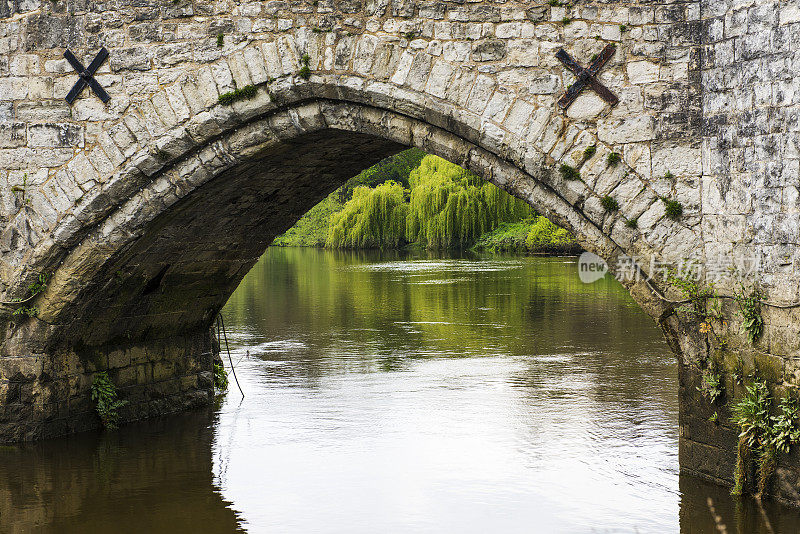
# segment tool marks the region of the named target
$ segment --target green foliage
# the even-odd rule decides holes
[[[566,230],[557,226],[545,217],[539,216],[536,219],[526,239],[525,243],[527,248],[532,251],[553,252],[566,252],[575,251],[578,247],[577,243],[572,235]]]
[[[371,187],[375,187],[387,181],[394,181],[401,184],[406,188],[410,188],[409,176],[420,164],[422,160],[427,155],[421,150],[412,148],[389,157],[368,168],[349,180],[339,189],[335,193],[339,202],[343,204],[352,197],[353,190],[360,185]]]
[[[103,371],[95,374],[91,388],[91,398],[95,403],[97,412],[103,425],[107,429],[112,430],[117,428],[119,416],[117,410],[128,403],[125,401],[118,400],[116,388],[110,379],[107,373]]]
[[[579,180],[581,177],[579,171],[573,167],[567,164],[562,164],[559,169],[561,175],[563,179],[568,180]]]
[[[750,452],[755,452],[759,465],[759,480],[758,487],[759,493],[763,492],[774,465],[774,456],[775,452],[772,442],[772,432],[769,413],[771,404],[771,399],[765,380],[755,379],[751,385],[746,387],[745,396],[731,406],[732,420],[740,429],[736,471],[735,472],[735,485],[732,494],[740,495],[744,487],[746,468],[746,458]]]
[[[51,275],[50,273],[45,272],[39,274],[35,281],[28,286],[28,296],[23,302],[27,302],[31,300],[46,289],[48,283]],[[36,317],[39,312],[38,308],[31,306],[20,306],[12,312],[12,317]],[[13,301],[22,303],[24,299],[16,299]]]
[[[779,415],[770,417],[772,421],[771,438],[771,445],[779,452],[788,453],[792,444],[800,443],[800,428],[796,425],[796,420],[798,416],[798,405],[796,401],[788,397],[784,397],[781,401],[779,407],[780,411]]]
[[[571,23],[571,18],[565,16],[561,21],[563,25],[567,25]]]
[[[723,392],[723,388],[722,377],[716,368],[716,366],[712,364],[702,371],[701,387],[696,388],[700,391],[704,398],[708,399],[711,404],[714,404]]]
[[[623,24],[619,26],[620,32],[622,33],[626,32],[628,28],[627,27],[627,26]]]
[[[661,199],[665,204],[665,214],[669,219],[674,220],[679,220],[683,213],[683,208],[682,204],[678,201],[664,198]]]
[[[634,217],[636,218],[628,219],[625,224],[629,228],[635,229],[638,228],[638,217]]]
[[[581,249],[570,233],[552,223],[545,217],[538,216],[513,223],[502,223],[495,229],[482,235],[472,249],[477,250],[483,250],[493,252],[514,252],[535,253],[568,254],[578,253]]]
[[[215,389],[220,392],[225,392],[228,388],[228,374],[223,365],[215,362],[214,365],[214,373],[213,377]]]
[[[758,466],[758,475],[757,494],[762,496],[777,464],[778,453],[788,453],[792,445],[800,442],[800,429],[797,425],[798,407],[796,400],[786,397],[779,403],[779,415],[770,416],[771,400],[766,382],[762,379],[755,379],[751,385],[746,387],[746,395],[732,406],[732,420],[740,429],[739,439],[740,444],[737,461],[736,482],[733,494],[740,495],[743,491],[746,466],[746,461],[742,458],[755,453]]]
[[[230,105],[237,101],[252,98],[256,95],[256,87],[253,85],[247,85],[245,87],[226,93],[220,95],[218,99],[221,104],[226,105]]]
[[[422,159],[420,166],[409,175],[411,190],[407,227],[408,242],[419,242],[430,249],[463,248],[472,244],[484,233],[493,229],[502,222],[513,222],[532,215],[533,211],[529,205],[501,190],[492,184],[484,182],[477,176],[441,158],[429,155]]]
[[[302,66],[298,72],[298,75],[302,78],[308,80],[311,74],[310,67],[310,57],[307,53],[302,55],[301,60]]]
[[[561,4],[560,0],[548,0],[548,4],[551,6],[556,7],[560,6]]]
[[[601,204],[607,212],[612,212],[619,211],[620,207],[617,201],[612,197],[608,195],[601,198]]]
[[[587,160],[591,158],[596,152],[596,145],[590,145],[585,148],[584,151],[583,155],[585,160]]]
[[[351,199],[346,203],[343,210],[332,216],[325,246],[333,248],[375,248],[398,247],[406,242],[406,223],[409,207],[405,201],[406,191],[401,184],[389,181],[373,189],[362,186],[356,188]]]
[[[38,308],[30,306],[21,306],[12,312],[12,317],[36,317],[39,312]]]
[[[679,275],[675,270],[669,270],[667,277],[667,282],[681,291],[686,299],[690,302],[687,304],[676,309],[679,311],[683,311],[696,318],[703,320],[708,316],[707,307],[708,299],[717,297],[714,287],[714,283],[709,283],[708,287],[701,287],[695,280]]]
[[[412,243],[431,248],[462,248],[472,246],[479,250],[566,253],[580,252],[580,248],[570,234],[554,225],[545,218],[538,218],[528,205],[455,165],[417,149],[408,149],[382,161],[349,180],[307,213],[288,231],[272,243],[277,246],[322,246],[348,248],[398,247]],[[378,232],[379,219],[392,221],[398,226],[402,208],[389,193],[393,191],[398,202],[400,189],[408,210],[403,230]],[[391,213],[381,212],[379,198],[391,203]],[[393,186],[374,191],[387,182],[393,182]],[[360,231],[367,231],[368,235],[358,236]]]
[[[607,159],[607,164],[610,166],[615,166],[621,162],[621,156],[619,153],[613,152],[608,154]]]
[[[740,290],[735,293],[734,297],[739,307],[740,312],[743,317],[742,327],[746,330],[749,341],[754,344],[759,340],[763,333],[764,323],[761,313],[761,299],[764,297],[762,292],[755,284],[750,288],[745,287],[745,285],[741,283]]]
[[[218,32],[216,39],[216,43],[218,48],[222,48],[224,45],[224,34],[220,32],[219,34]]]
[[[272,243],[273,246],[294,246],[325,247],[331,216],[342,210],[344,203],[338,200],[338,189],[312,208],[294,225],[282,235],[277,237]]]
[[[17,185],[11,187],[11,192],[16,195],[22,193],[19,197],[22,204],[25,206],[30,204],[30,200],[27,196],[28,179],[28,175],[26,172],[23,176],[23,182],[21,186],[15,186]]]

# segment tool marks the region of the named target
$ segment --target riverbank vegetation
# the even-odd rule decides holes
[[[416,149],[411,149],[386,159],[356,176],[316,205],[289,230],[272,243],[277,246],[307,246],[340,249],[381,249],[424,248],[434,250],[457,249],[473,249],[492,252],[545,253],[569,254],[579,252],[580,248],[570,234],[536,213],[528,204],[456,165]]]

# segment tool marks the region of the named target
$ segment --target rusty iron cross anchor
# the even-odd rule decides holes
[[[107,49],[103,46],[87,69],[83,65],[68,48],[64,53],[64,57],[78,74],[80,78],[74,85],[65,98],[66,101],[71,105],[86,86],[90,86],[94,93],[100,98],[103,103],[107,103],[111,98],[93,76],[109,55]]]
[[[592,62],[588,68],[584,68],[579,64],[563,49],[559,49],[556,56],[565,66],[575,74],[577,78],[576,82],[569,87],[566,92],[558,102],[558,104],[564,111],[573,103],[580,93],[586,86],[590,87],[602,98],[612,106],[618,104],[618,98],[596,78],[599,71],[613,56],[615,52],[615,45],[609,44],[603,50]]]

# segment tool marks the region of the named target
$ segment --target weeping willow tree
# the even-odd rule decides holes
[[[503,222],[517,221],[535,214],[530,206],[462,168],[436,156],[428,155],[421,160],[419,167],[410,174],[411,195],[406,230],[408,241],[414,241],[434,249],[466,247],[473,243],[484,233],[490,231]]]
[[[326,245],[331,248],[390,248],[402,246],[406,241],[406,221],[409,209],[406,199],[406,191],[400,183],[388,181],[374,188],[359,186],[354,189],[352,197],[345,205],[343,210],[331,216]]]

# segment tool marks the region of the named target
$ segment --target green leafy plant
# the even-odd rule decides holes
[[[568,180],[580,180],[580,174],[578,170],[571,166],[567,164],[562,164],[559,169],[559,171],[563,179]]]
[[[746,330],[749,341],[754,344],[759,340],[763,333],[764,323],[761,313],[761,301],[763,294],[759,287],[755,283],[752,287],[748,288],[742,283],[739,291],[735,292],[734,297],[738,305],[743,318],[742,327]]]
[[[619,211],[620,207],[617,201],[612,197],[608,195],[601,198],[601,204],[607,212],[612,212]]]
[[[214,363],[214,386],[216,390],[222,392],[227,391],[228,387],[228,374],[223,365],[218,363]]]
[[[779,404],[780,413],[776,416],[772,416],[772,436],[771,434],[772,446],[779,452],[788,453],[792,444],[800,443],[800,430],[796,423],[798,415],[798,405],[796,401],[788,397],[784,397]]]
[[[718,424],[718,413],[716,410],[708,419],[709,421],[715,424]]]
[[[690,302],[677,308],[678,311],[683,311],[696,318],[703,320],[708,316],[707,305],[709,299],[717,296],[714,288],[714,284],[710,283],[705,287],[700,286],[696,281],[679,274],[674,270],[670,269],[667,275],[667,282],[681,291],[685,298]]]
[[[590,146],[585,147],[583,155],[585,161],[591,158],[596,152],[596,145],[590,145]]]
[[[628,28],[627,27],[625,24],[621,24],[619,27],[621,33],[622,32],[623,33],[627,31]]]
[[[681,203],[675,200],[668,199],[663,197],[662,200],[665,204],[665,214],[669,219],[674,220],[679,220],[683,213],[683,207]]]
[[[634,218],[628,219],[625,224],[629,228],[635,229],[638,228],[638,216]]]
[[[298,72],[298,75],[302,78],[306,80],[310,78],[311,73],[310,66],[310,57],[307,53],[302,55],[301,60],[302,66]]]
[[[21,186],[16,185],[11,187],[11,192],[19,196],[20,202],[25,206],[30,205],[30,200],[27,196],[28,180],[28,175],[26,172],[23,176],[23,181]]]
[[[622,159],[620,154],[615,152],[613,152],[608,154],[607,158],[607,162],[608,166],[615,166],[620,163]]]
[[[766,382],[762,379],[754,379],[753,383],[746,387],[746,394],[731,407],[732,417],[732,422],[738,426],[740,430],[735,475],[735,484],[731,494],[741,495],[746,481],[746,464],[751,452],[756,454],[759,466],[759,494],[763,491],[771,473],[770,468],[774,466],[774,448],[772,444],[772,430],[770,424],[770,415],[771,399]]]
[[[560,0],[548,0],[548,4],[553,7],[557,7],[561,5],[561,4]]]
[[[236,89],[233,91],[225,93],[220,95],[218,100],[223,105],[230,105],[237,101],[252,98],[256,95],[256,87],[253,85],[248,85],[240,89]]]
[[[224,34],[220,32],[220,33],[217,34],[216,40],[216,44],[218,48],[222,48],[224,45]]]
[[[97,412],[103,425],[107,429],[112,430],[117,428],[119,419],[118,409],[127,404],[129,402],[117,399],[117,393],[116,388],[106,372],[104,371],[95,374],[91,388],[91,398],[95,403]]]
[[[717,399],[720,398],[723,393],[723,388],[722,377],[716,368],[716,366],[712,363],[707,368],[702,371],[701,385],[697,388],[706,399],[712,404],[716,403]]]
[[[571,23],[571,18],[565,16],[561,21],[563,25],[567,25]]]
[[[23,306],[16,309],[12,314],[13,317],[36,317],[39,312],[38,308],[29,306]]]

